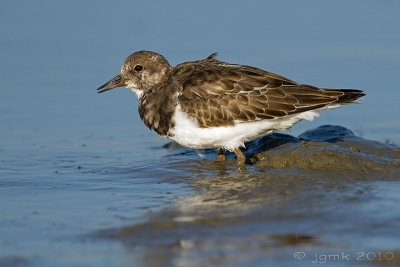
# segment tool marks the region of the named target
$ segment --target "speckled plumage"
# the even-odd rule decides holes
[[[166,59],[159,54],[147,51],[139,51],[129,56],[124,62],[120,74],[99,88],[100,93],[119,86],[125,86],[132,89],[139,96],[139,113],[146,126],[155,131],[160,135],[175,140],[185,146],[193,148],[221,148],[234,150],[245,142],[273,131],[285,129],[290,127],[299,120],[316,116],[315,110],[320,110],[353,102],[365,94],[360,90],[326,89],[297,83],[282,76],[253,67],[228,63],[216,60],[215,53],[202,60],[187,62],[171,67]],[[224,144],[224,134],[229,135],[231,129],[235,129],[240,137],[237,141],[233,136]],[[198,136],[196,131],[202,132],[203,136]],[[226,133],[218,129],[227,129]],[[252,132],[247,137],[246,131]],[[198,138],[199,142],[190,138]],[[215,137],[216,133],[222,136]]]

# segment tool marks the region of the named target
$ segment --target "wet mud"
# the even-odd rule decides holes
[[[142,223],[115,229],[106,229],[96,233],[94,237],[123,243],[128,256],[143,266],[241,266],[248,263],[255,266],[308,266],[313,263],[327,263],[348,266],[391,263],[398,264],[400,245],[400,150],[395,146],[365,139],[355,136],[350,130],[343,127],[326,125],[306,132],[297,137],[284,134],[271,134],[247,144],[246,154],[248,161],[244,169],[238,169],[232,156],[226,163],[212,161],[213,151],[205,151],[207,159],[178,161],[173,168],[183,168],[190,174],[182,180],[194,191],[190,197],[177,197],[169,207],[149,215]],[[167,148],[179,155],[192,152],[170,143]],[[326,255],[342,255],[330,257]]]

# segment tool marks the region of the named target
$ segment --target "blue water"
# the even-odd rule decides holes
[[[136,224],[147,220],[148,216],[163,210],[179,199],[198,194],[187,181],[199,176],[216,175],[209,167],[197,167],[199,157],[194,153],[179,154],[162,146],[168,142],[146,128],[137,116],[137,98],[125,88],[98,95],[95,89],[119,72],[121,61],[136,50],[151,50],[163,54],[172,65],[205,57],[214,52],[219,52],[219,60],[251,65],[281,74],[296,81],[321,87],[363,89],[367,95],[358,105],[349,105],[323,113],[314,122],[301,122],[289,132],[296,136],[306,130],[325,124],[343,125],[364,138],[400,145],[399,72],[400,64],[399,1],[305,1],[254,1],[250,3],[239,1],[205,1],[193,2],[171,1],[65,1],[3,1],[0,13],[0,73],[0,265],[67,266],[121,266],[135,264],[137,253],[127,252],[120,242],[88,241],[82,237],[99,230]],[[228,172],[234,172],[234,166],[228,165]],[[373,242],[384,242],[376,237]]]

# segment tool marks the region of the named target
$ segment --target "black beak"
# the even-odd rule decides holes
[[[125,80],[124,79],[121,75],[118,75],[116,76],[101,86],[97,89],[98,93],[102,93],[115,88],[125,86],[126,84]]]

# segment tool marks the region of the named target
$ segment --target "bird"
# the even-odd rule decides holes
[[[213,53],[204,59],[182,63],[172,67],[162,54],[150,51],[137,51],[128,56],[123,62],[120,73],[97,89],[99,94],[118,87],[126,87],[132,90],[138,97],[138,109],[140,117],[146,126],[161,136],[175,141],[182,146],[192,149],[215,149],[217,153],[216,161],[226,161],[225,151],[236,153],[237,165],[244,165],[247,159],[241,149],[247,142],[276,131],[280,131],[288,129],[301,120],[311,120],[318,115],[319,111],[338,107],[344,104],[353,103],[365,95],[362,90],[350,89],[335,89],[321,88],[296,82],[280,75],[255,67],[225,62],[216,59],[217,53]]]

